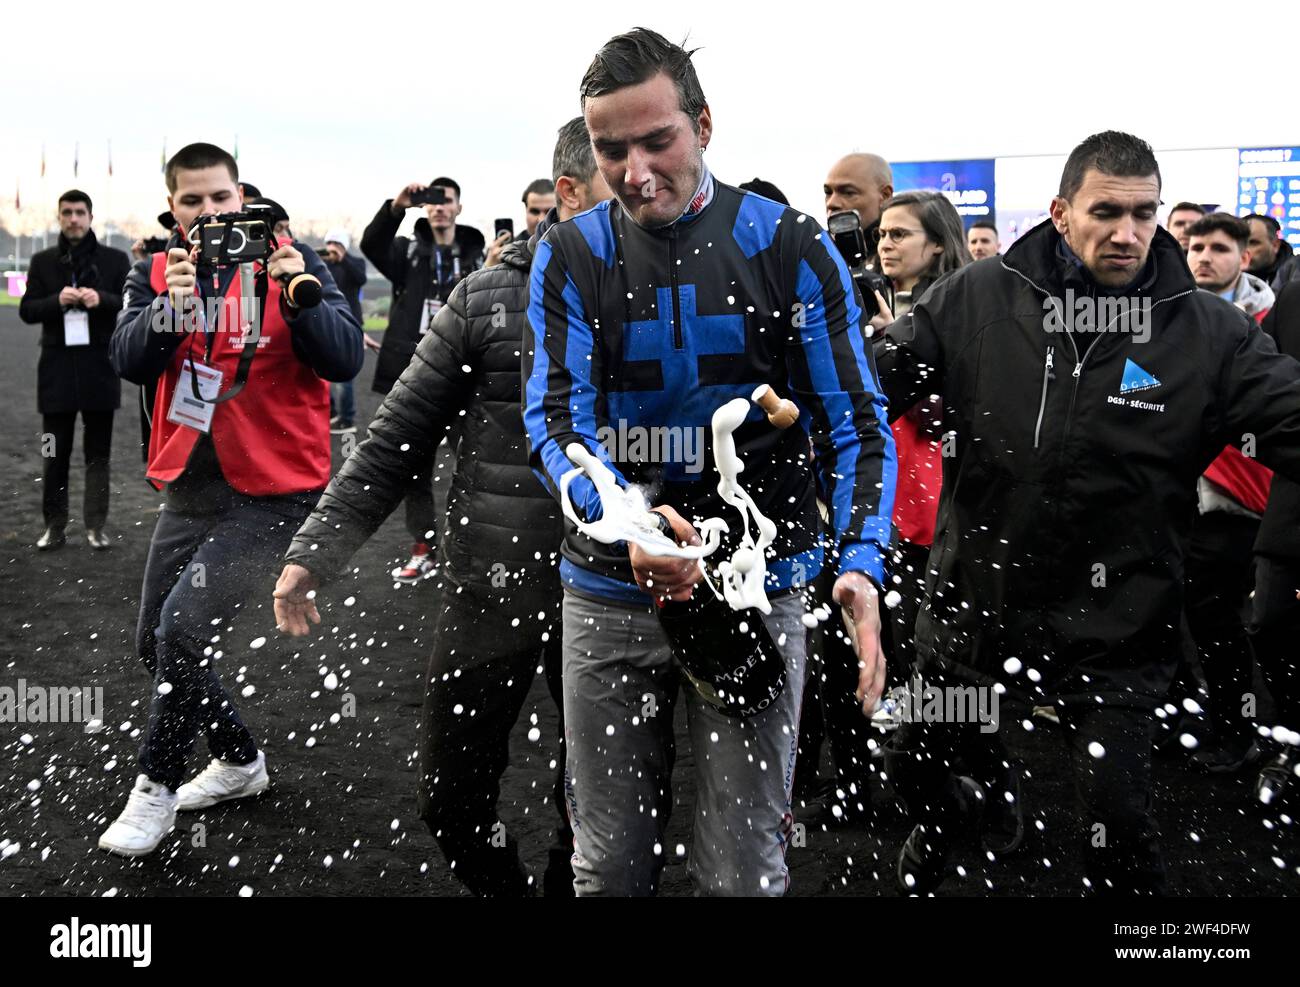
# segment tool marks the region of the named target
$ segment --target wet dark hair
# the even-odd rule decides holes
[[[1108,176],[1121,177],[1147,177],[1155,174],[1158,188],[1161,183],[1159,167],[1150,145],[1136,136],[1116,131],[1105,131],[1088,137],[1071,151],[1063,170],[1058,195],[1069,201],[1081,186],[1088,170],[1096,170]]]
[[[666,74],[673,82],[678,94],[680,109],[691,119],[693,128],[707,103],[691,59],[695,49],[689,51],[649,29],[636,28],[610,39],[598,52],[584,75],[579,89],[583,108],[588,97],[599,96],[645,82],[660,73]]]
[[[980,219],[972,222],[970,229],[982,228],[991,229],[996,235],[997,229],[996,223],[992,220],[988,219]]]

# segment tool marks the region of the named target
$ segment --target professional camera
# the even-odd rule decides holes
[[[876,307],[873,294],[878,291],[892,307],[893,303],[893,290],[889,279],[867,267],[868,248],[858,213],[852,209],[829,214],[827,221],[827,227],[836,248],[849,266],[851,274],[862,296],[862,300],[868,311],[874,314]]]
[[[198,266],[201,277],[206,272],[259,261],[265,263],[278,247],[274,233],[274,212],[271,206],[260,204],[246,204],[244,211],[200,216],[188,231],[188,241],[200,247]],[[286,275],[279,278],[290,304],[297,308],[310,308],[319,304],[322,297],[322,284],[313,274],[304,272],[291,276]]]
[[[220,268],[266,260],[277,247],[272,231],[274,225],[271,207],[263,205],[248,205],[244,211],[200,216],[189,231],[189,242],[200,246],[200,263],[206,266]]]

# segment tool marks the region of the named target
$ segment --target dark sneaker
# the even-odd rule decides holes
[[[1000,855],[1010,854],[1021,846],[1024,836],[1024,817],[1021,793],[1021,773],[1018,766],[1012,764],[998,780],[996,784],[988,787],[981,829],[981,844],[988,852]]]
[[[573,882],[574,878],[572,866],[572,850],[553,846],[548,852],[548,863],[543,876],[543,897],[575,898]]]
[[[1180,713],[1175,716],[1165,718],[1159,722],[1153,744],[1153,753],[1157,758],[1172,759],[1182,757],[1188,757],[1197,744],[1184,740],[1185,735],[1198,742],[1209,736],[1209,727],[1205,720],[1187,713]]]
[[[954,833],[928,832],[924,826],[918,824],[913,829],[900,850],[896,867],[897,886],[904,895],[925,895],[936,891],[946,877],[949,858],[954,847],[964,834]],[[965,776],[959,776],[954,779],[959,817],[958,824],[964,828],[976,828],[983,814],[986,798],[983,786],[973,779]]]
[[[1257,744],[1248,737],[1243,740],[1235,740],[1220,742],[1198,749],[1189,759],[1192,766],[1201,771],[1213,774],[1237,774],[1260,760],[1261,753]]]
[[[330,430],[331,434],[336,434],[354,433],[357,429],[355,423],[349,420],[345,420],[336,416],[330,420]]]
[[[848,826],[868,822],[873,817],[869,789],[864,781],[844,786],[833,781],[827,781],[803,799],[796,799],[794,815],[797,821],[807,826]]]

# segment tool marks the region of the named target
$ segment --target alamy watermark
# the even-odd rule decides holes
[[[52,958],[83,959],[128,959],[135,968],[150,967],[152,958],[152,925],[147,923],[82,923],[76,915],[67,923],[58,923],[51,927],[49,953]]]
[[[1151,338],[1151,297],[1105,296],[1077,295],[1071,287],[1063,296],[1049,296],[1043,299],[1043,329],[1049,333],[1126,333],[1132,335],[1135,343],[1145,343]]]
[[[248,299],[238,296],[199,298],[193,294],[182,297],[178,308],[169,303],[155,307],[151,316],[151,330],[157,333],[192,333],[215,327],[217,331],[227,332],[240,339],[235,344],[238,349],[245,337],[260,337],[258,346],[265,346],[270,340],[261,334],[262,307],[256,298]]]
[[[686,473],[698,474],[703,471],[706,445],[706,429],[701,426],[629,426],[625,420],[620,419],[615,426],[602,426],[597,431],[597,439],[613,461],[621,463],[636,463],[681,464]]]
[[[922,675],[914,674],[910,683],[891,689],[882,701],[882,705],[872,717],[873,722],[886,729],[893,729],[905,723],[978,723],[980,733],[996,733],[1000,725],[999,694],[994,688],[970,685],[964,686],[949,685],[940,687],[924,683]]]
[[[64,686],[46,687],[28,684],[27,680],[19,678],[16,687],[0,686],[0,722],[21,724],[34,723],[83,723],[85,733],[96,733],[103,728],[104,716],[103,687]]]

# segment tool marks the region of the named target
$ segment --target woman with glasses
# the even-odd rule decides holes
[[[906,191],[891,198],[883,205],[880,224],[874,232],[879,258],[878,270],[891,280],[894,290],[894,318],[902,317],[931,284],[943,276],[972,262],[966,243],[962,221],[950,201],[940,193],[928,191]]]
[[[901,597],[891,611],[889,656],[891,677],[898,681],[908,679],[913,661],[913,634],[924,592],[927,564],[934,538],[938,499],[942,482],[943,445],[942,404],[937,396],[919,403],[891,424],[896,444],[898,470],[893,520],[896,530],[887,590],[896,590]],[[882,311],[872,322],[878,339],[892,319],[903,317],[936,281],[972,262],[960,216],[945,195],[930,191],[906,191],[885,201],[876,235],[880,272],[889,278],[894,290],[894,308],[891,314],[882,298],[876,300]],[[982,836],[984,847],[992,853],[1009,853],[1020,844],[1024,826],[1019,811],[1019,773],[999,747],[986,764],[966,764],[962,769],[993,790],[1010,792],[1015,800],[986,807]]]

